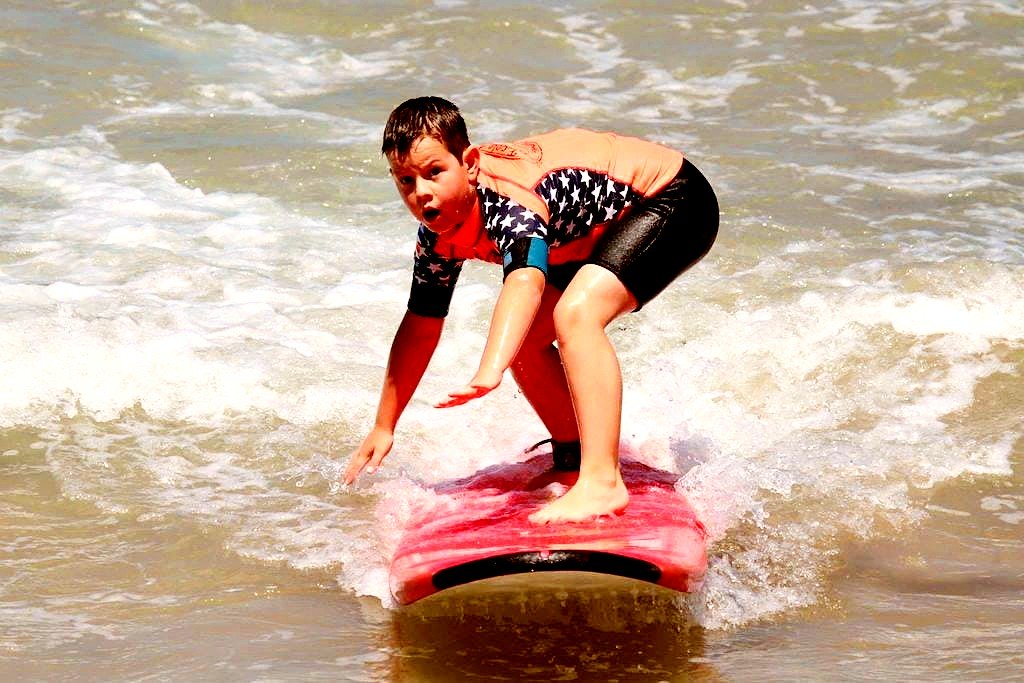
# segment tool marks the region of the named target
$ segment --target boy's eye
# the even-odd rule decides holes
[[[434,167],[436,168],[431,169],[431,175],[434,176],[438,175],[444,170],[439,167]]]

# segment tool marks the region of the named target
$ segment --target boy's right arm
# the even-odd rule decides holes
[[[374,472],[391,449],[394,431],[398,421],[419,383],[438,343],[445,318],[426,317],[407,311],[399,327],[392,344],[374,427],[359,447],[352,454],[344,476],[344,484],[351,484],[364,468],[370,473]]]

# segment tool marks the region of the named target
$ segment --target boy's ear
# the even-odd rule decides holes
[[[463,163],[467,170],[468,177],[471,182],[476,182],[479,170],[480,154],[479,148],[474,145],[470,145],[463,153]]]

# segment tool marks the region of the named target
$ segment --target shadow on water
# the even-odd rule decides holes
[[[390,653],[388,678],[397,681],[513,680],[518,681],[676,681],[691,680],[712,681],[722,679],[704,657],[704,630],[692,621],[683,599],[671,592],[635,581],[571,572],[488,580],[453,589],[392,613],[387,648]]]

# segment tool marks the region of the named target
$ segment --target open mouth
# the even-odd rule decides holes
[[[440,210],[435,208],[426,208],[423,212],[423,217],[427,222],[431,222],[437,218],[440,214]]]

